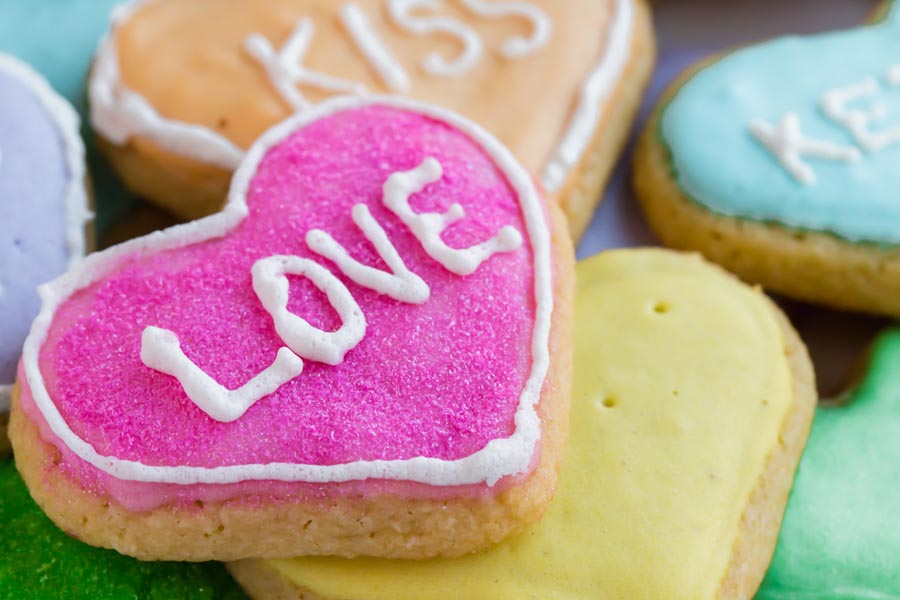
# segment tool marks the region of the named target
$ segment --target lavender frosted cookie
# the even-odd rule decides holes
[[[90,216],[85,179],[84,147],[79,134],[79,119],[67,101],[55,93],[45,79],[24,63],[8,55],[0,54],[0,314],[0,423],[0,452],[8,449],[5,433],[9,399],[23,342],[40,306],[37,286],[58,276],[72,263],[84,255],[86,244],[85,229]]]

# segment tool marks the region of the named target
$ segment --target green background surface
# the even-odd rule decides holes
[[[210,600],[238,600],[246,598],[220,563],[142,562],[110,550],[96,548],[83,544],[57,528],[33,501],[12,460],[3,460],[0,464],[0,600],[58,599],[73,600],[174,600],[187,599]]]

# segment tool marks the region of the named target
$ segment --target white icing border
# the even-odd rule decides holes
[[[565,133],[544,169],[541,177],[543,185],[548,191],[557,192],[565,182],[571,170],[578,164],[582,154],[588,148],[605,111],[609,100],[626,67],[631,50],[631,45],[634,26],[634,7],[633,0],[616,0],[616,14],[608,32],[607,44],[601,61],[590,74],[582,86],[580,101]]]
[[[80,135],[80,118],[69,102],[57,93],[46,79],[29,65],[9,54],[0,53],[0,69],[24,83],[29,90],[33,92],[55,124],[65,147],[66,165],[69,176],[64,202],[67,214],[66,221],[66,242],[68,249],[70,267],[82,258],[86,252],[86,225],[94,217],[89,208],[88,195],[86,187],[86,154],[84,144]]]
[[[225,137],[208,128],[163,118],[145,98],[125,86],[121,80],[115,43],[115,28],[150,0],[133,0],[114,9],[111,29],[98,48],[95,66],[90,78],[89,93],[93,128],[115,144],[123,144],[132,136],[145,136],[166,149],[183,156],[227,169],[235,169],[240,162],[242,151]],[[589,145],[605,112],[609,100],[628,62],[634,26],[634,0],[616,0],[614,18],[608,29],[607,44],[600,61],[590,72],[581,87],[578,103],[557,145],[540,175],[544,188],[551,193],[559,191]]]
[[[232,483],[249,480],[332,482],[368,479],[413,481],[439,486],[487,483],[491,486],[504,477],[527,472],[542,433],[536,407],[549,366],[549,340],[553,301],[550,233],[540,198],[528,172],[519,164],[508,149],[478,125],[448,111],[406,99],[345,97],[327,101],[309,112],[293,116],[265,133],[252,147],[233,178],[228,200],[222,213],[145,236],[89,256],[78,266],[39,290],[44,303],[24,347],[24,368],[32,397],[53,433],[81,459],[118,479],[148,482],[185,484],[208,483]],[[268,150],[291,134],[314,121],[339,112],[377,104],[415,112],[442,121],[466,134],[491,157],[517,194],[534,259],[535,322],[531,348],[533,364],[514,415],[515,431],[510,437],[492,440],[482,449],[458,461],[421,457],[402,460],[359,461],[328,466],[282,463],[231,465],[212,468],[189,466],[155,466],[102,455],[72,431],[48,395],[39,366],[39,353],[58,307],[74,293],[113,273],[119,258],[135,252],[155,252],[180,247],[223,236],[238,225],[248,213],[245,195],[256,168]]]
[[[127,19],[144,4],[153,0],[131,0],[125,4],[116,6],[111,13],[111,31],[100,41],[88,86],[90,117],[93,128],[114,144],[121,145],[134,136],[142,136],[177,154],[229,170],[234,170],[239,166],[244,155],[243,151],[222,135],[206,127],[165,118],[142,96],[122,84],[115,44],[115,28]]]
[[[62,141],[68,173],[68,181],[63,201],[66,210],[65,237],[69,257],[68,266],[73,266],[84,257],[86,250],[86,225],[94,217],[89,208],[88,195],[86,187],[86,156],[84,144],[80,136],[80,120],[77,113],[67,100],[58,94],[44,77],[28,64],[9,54],[0,53],[0,70],[23,83],[28,90],[34,94],[54,123]],[[0,413],[9,411],[12,385],[2,384],[0,388]]]

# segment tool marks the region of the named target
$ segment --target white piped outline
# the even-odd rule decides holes
[[[199,161],[232,170],[240,163],[242,151],[228,139],[211,129],[162,117],[144,97],[125,86],[121,79],[115,42],[115,28],[144,5],[155,0],[132,0],[114,9],[110,31],[98,47],[95,66],[90,78],[89,93],[91,108],[91,120],[95,130],[114,143],[123,144],[133,136],[145,136],[169,151]],[[608,39],[599,63],[589,72],[581,86],[576,107],[541,173],[542,186],[551,194],[560,190],[590,144],[608,107],[611,96],[620,80],[628,61],[634,30],[635,13],[634,0],[616,0],[614,17],[607,31]]]
[[[536,408],[550,363],[549,341],[553,301],[550,233],[540,198],[531,176],[499,141],[478,125],[447,110],[405,99],[383,97],[361,98],[346,97],[326,101],[313,110],[292,117],[269,130],[251,148],[233,178],[227,202],[221,213],[145,236],[88,256],[82,263],[54,281],[38,288],[44,304],[26,340],[23,357],[25,374],[32,398],[53,434],[78,457],[107,474],[122,480],[189,485],[198,483],[223,484],[251,480],[301,481],[319,483],[372,479],[410,481],[439,486],[482,484],[493,486],[499,479],[527,472],[541,436],[540,420]],[[247,215],[246,193],[259,164],[271,148],[310,123],[337,113],[369,106],[383,106],[417,113],[450,125],[477,143],[495,163],[517,195],[533,256],[535,307],[531,370],[522,390],[514,417],[515,429],[511,437],[492,440],[484,448],[462,459],[449,460],[427,457],[392,460],[358,461],[335,465],[275,463],[212,467],[151,465],[102,455],[71,430],[48,395],[39,364],[39,355],[56,311],[71,295],[114,272],[121,257],[138,252],[158,252],[221,237],[236,227]]]
[[[420,65],[423,70],[432,75],[442,77],[461,77],[473,69],[485,54],[484,42],[480,35],[467,23],[451,17],[433,14],[426,16],[418,13],[425,11],[431,12],[440,7],[442,0],[387,0],[389,13],[394,25],[416,36],[426,36],[441,35],[454,37],[461,46],[459,53],[450,60],[437,51],[428,54],[421,60]]]
[[[86,165],[85,148],[80,135],[80,119],[70,104],[56,92],[45,78],[29,65],[9,54],[0,53],[0,70],[20,82],[36,97],[55,125],[64,147],[68,180],[63,200],[66,213],[65,236],[69,259],[67,266],[71,267],[84,257],[86,250],[86,225],[94,217],[89,208],[88,195],[86,187]],[[0,384],[0,413],[8,411],[10,407],[12,384]]]
[[[601,61],[590,74],[582,86],[579,103],[564,134],[543,171],[541,177],[544,188],[551,192],[556,192],[563,186],[571,171],[579,162],[581,156],[587,149],[605,113],[611,97],[621,78],[628,61],[634,30],[634,7],[633,0],[616,0],[616,13],[608,32],[607,44]]]
[[[88,86],[91,123],[94,129],[114,144],[122,145],[134,136],[144,136],[171,152],[228,170],[234,170],[240,165],[244,153],[239,147],[217,132],[203,126],[165,118],[141,95],[122,84],[117,51],[115,45],[115,29],[141,7],[154,0],[130,0],[124,4],[118,5],[112,10],[110,31],[100,40]]]

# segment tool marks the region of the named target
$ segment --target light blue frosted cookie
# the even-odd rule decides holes
[[[653,227],[668,245],[701,251],[747,279],[799,298],[845,308],[900,316],[900,142],[900,5],[885,4],[877,22],[856,29],[804,37],[787,37],[742,49],[699,66],[673,86],[646,130],[637,158],[636,181],[638,193]]]

